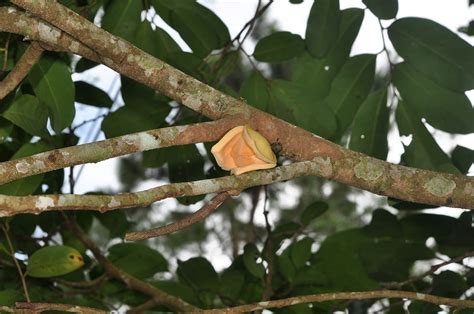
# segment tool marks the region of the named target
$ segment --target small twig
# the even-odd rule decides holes
[[[15,251],[9,235],[9,225],[5,222],[1,227],[5,236],[9,249],[11,257],[12,258],[14,262],[21,280],[23,289],[24,290],[24,294],[27,301],[30,302],[30,298],[27,286],[25,279],[25,274],[24,274],[18,261],[15,256]]]
[[[197,211],[178,221],[161,227],[144,231],[127,233],[125,236],[125,240],[131,241],[135,241],[147,239],[160,236],[178,231],[188,227],[204,219],[224,202],[228,198],[232,195],[231,192],[222,192],[213,197],[210,201]]]
[[[28,47],[15,66],[9,74],[0,83],[0,100],[2,99],[17,87],[26,76],[30,70],[36,63],[40,58],[43,51],[44,51],[42,47],[36,42],[32,42]]]
[[[267,207],[268,195],[267,186],[265,186],[265,190],[264,207],[263,212],[265,220],[265,225],[267,232],[267,237],[265,243],[263,252],[266,253],[264,257],[268,264],[267,271],[265,278],[265,282],[264,284],[265,288],[262,297],[262,301],[266,301],[270,299],[274,293],[273,288],[274,262],[273,244],[272,229],[268,217],[269,215],[269,211]]]
[[[17,301],[12,309],[14,313],[18,313],[18,310],[22,310],[21,313],[33,313],[40,313],[44,311],[62,311],[75,313],[90,314],[99,314],[108,313],[110,312],[87,307],[67,304],[45,303],[18,302]]]
[[[441,297],[433,295],[408,291],[380,290],[374,291],[352,292],[339,292],[300,296],[277,300],[267,301],[233,307],[208,310],[201,311],[204,313],[237,313],[248,312],[272,308],[280,308],[292,305],[307,303],[341,300],[363,300],[372,299],[395,298],[403,298],[421,301],[439,305],[447,305],[465,308],[474,308],[474,300],[463,300],[451,298]]]
[[[77,125],[71,128],[72,131],[74,131],[83,126],[89,123],[94,122],[98,120],[107,116],[108,115],[108,111],[107,113],[101,114],[95,117],[88,120],[85,120],[80,123]]]
[[[431,268],[427,271],[419,275],[402,282],[395,282],[387,283],[383,285],[386,288],[394,288],[398,289],[406,285],[417,281],[424,278],[425,277],[433,274],[440,268],[447,265],[460,262],[465,258],[469,257],[474,256],[474,251],[470,251],[461,256],[456,257],[447,261],[431,266]]]
[[[6,40],[5,48],[1,49],[4,51],[4,58],[3,62],[2,71],[5,71],[7,67],[8,63],[8,56],[9,46],[11,35],[11,33],[9,33],[7,37],[7,42]]]
[[[101,284],[109,277],[105,273],[100,276],[92,280],[86,281],[69,281],[57,278],[57,279],[53,280],[58,283],[69,287],[78,288],[88,289],[94,287],[95,287]]]

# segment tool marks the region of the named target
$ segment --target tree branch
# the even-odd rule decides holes
[[[0,83],[0,100],[6,96],[17,87],[26,76],[34,65],[40,58],[42,53],[45,50],[36,42],[32,42],[28,47],[20,59],[10,73]]]
[[[311,295],[299,296],[280,300],[266,301],[227,308],[207,310],[201,311],[204,313],[236,313],[249,312],[272,308],[279,308],[297,304],[319,302],[339,300],[362,300],[371,299],[394,298],[399,298],[416,300],[441,305],[448,305],[463,308],[474,308],[474,300],[462,300],[442,297],[426,294],[407,291],[383,290],[379,290],[377,291],[351,292],[340,292]]]
[[[0,163],[0,185],[22,178],[80,164],[93,163],[119,156],[165,147],[203,142],[215,141],[222,137],[228,129],[233,127],[240,123],[240,119],[222,119],[217,121],[181,126],[176,126],[135,133],[87,144],[72,146],[45,152],[26,157]]]
[[[188,303],[155,287],[148,283],[140,280],[118,268],[103,255],[100,250],[95,244],[80,228],[76,223],[70,220],[66,221],[71,230],[76,236],[93,254],[96,259],[103,267],[106,273],[111,277],[123,282],[129,288],[143,293],[151,297],[155,300],[156,304],[163,305],[173,310],[178,311],[195,312],[199,310],[199,309]]]
[[[140,50],[129,43],[108,33],[55,1],[49,0],[40,1],[12,0],[11,2],[23,7],[48,22],[63,30],[100,55],[104,64],[119,72],[164,94],[192,109],[214,119],[238,114],[247,119],[248,124],[260,132],[272,143],[279,143],[282,148],[282,154],[294,160],[311,160],[316,157],[329,158],[333,171],[333,180],[375,193],[408,201],[434,205],[474,209],[474,177],[447,174],[395,165],[346,149],[294,126],[271,115],[249,106],[244,102],[224,94]],[[65,50],[69,50],[68,46],[62,46]],[[29,32],[24,28],[22,32]],[[62,43],[58,41],[56,46]]]
[[[143,240],[168,234],[181,230],[190,226],[204,219],[223,203],[231,194],[227,192],[223,192],[218,194],[214,197],[200,209],[184,218],[176,222],[157,228],[144,231],[127,233],[124,240],[133,241]]]
[[[101,314],[110,313],[107,311],[105,311],[82,306],[65,304],[45,303],[16,302],[13,308],[4,307],[0,307],[1,311],[9,312],[11,310],[12,313],[40,313],[46,311],[62,311],[75,313],[90,314]]]

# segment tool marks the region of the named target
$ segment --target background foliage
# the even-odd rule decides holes
[[[444,172],[466,174],[474,161],[474,151],[461,145],[448,152],[442,150],[430,132],[433,128],[452,134],[474,134],[474,109],[465,92],[474,89],[474,48],[457,35],[434,21],[421,18],[397,18],[398,0],[363,0],[368,9],[352,8],[341,10],[337,0],[316,0],[311,8],[305,37],[275,28],[260,14],[248,25],[254,31],[231,38],[225,23],[213,12],[195,1],[150,0],[70,1],[62,0],[64,4],[90,19],[96,18],[106,30],[121,37],[188,74],[228,94],[245,99],[249,104],[351,149],[385,160],[388,153],[388,134],[396,132],[411,139],[410,143],[405,142],[400,164]],[[211,219],[172,235],[140,243],[122,243],[125,232],[144,229],[176,220],[189,212],[187,205],[202,201],[204,197],[184,197],[172,206],[154,205],[149,208],[100,213],[80,211],[70,214],[115,264],[123,270],[199,307],[212,308],[301,295],[340,291],[362,291],[391,287],[455,298],[473,298],[474,274],[472,263],[441,270],[415,280],[409,279],[436,264],[474,251],[473,213],[467,211],[456,217],[425,212],[428,206],[378,198],[379,205],[367,207],[353,201],[360,192],[341,185],[311,177],[265,187],[253,188],[226,202]],[[162,95],[125,77],[121,77],[120,97],[109,94],[92,84],[71,78],[71,74],[85,72],[98,64],[61,53],[46,53],[17,90],[0,101],[0,162],[78,143],[79,125],[73,123],[76,111],[91,106],[102,108],[97,119],[85,123],[101,123],[100,128],[107,138],[144,130],[203,121],[203,117]],[[64,244],[81,252],[85,258],[85,266],[66,275],[26,279],[31,299],[40,302],[58,301],[107,309],[134,307],[148,301],[147,297],[114,280],[102,280],[87,288],[74,288],[69,282],[93,280],[103,276],[103,267],[85,252],[85,247],[64,223],[63,213],[51,212],[38,215],[22,215],[0,219],[0,305],[9,305],[24,299],[8,241],[25,269],[33,253],[45,246]],[[158,178],[162,182],[190,181],[224,175],[210,155],[210,144],[167,148],[122,158],[119,169],[122,191],[136,190],[145,180]],[[404,306],[414,313],[434,313],[439,307],[419,302],[368,301],[330,302],[290,306],[275,312],[318,313],[347,309],[352,313],[364,313],[376,303],[391,313],[403,313]],[[16,195],[74,192],[74,180],[69,180],[70,186],[63,186],[65,172],[61,170],[16,181],[0,187],[0,194]],[[378,54],[350,55],[351,50],[365,16],[370,14],[393,23],[380,22],[380,30],[385,37],[383,50]],[[0,33],[1,52],[2,78],[12,69],[27,45],[19,36]],[[209,253],[207,243],[216,243],[232,260],[231,265],[217,265],[204,257]],[[167,32],[153,23],[155,14],[176,30],[192,51],[184,51]],[[256,41],[254,52],[243,51],[243,40]],[[472,21],[461,30],[472,36]],[[280,196],[289,194],[295,200],[289,205]],[[389,41],[396,51],[386,49]]]

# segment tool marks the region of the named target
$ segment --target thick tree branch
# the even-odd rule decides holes
[[[37,154],[27,157],[0,163],[0,185],[13,181],[17,179],[68,167],[80,164],[93,163],[119,156],[165,147],[203,142],[216,141],[229,129],[242,122],[238,119],[222,119],[216,121],[183,126],[176,126],[135,133],[97,142],[63,148]]]
[[[252,304],[248,304],[234,307],[201,311],[205,313],[238,313],[249,312],[272,308],[279,308],[297,304],[319,302],[339,300],[361,300],[372,299],[395,298],[399,298],[415,300],[441,305],[448,305],[463,308],[474,308],[474,300],[464,300],[441,297],[433,295],[407,291],[385,290],[380,290],[376,291],[352,292],[340,292],[301,296],[293,297],[285,299],[268,301],[264,301]]]
[[[91,314],[101,314],[110,313],[107,311],[105,311],[82,306],[66,304],[46,303],[38,303],[20,302],[16,302],[13,308],[4,307],[0,307],[0,311],[10,312],[15,313],[39,313],[47,311],[59,311],[76,313]]]
[[[77,238],[89,249],[108,275],[124,283],[129,288],[143,293],[151,297],[155,300],[156,304],[163,305],[173,310],[180,312],[197,312],[199,309],[188,303],[155,287],[148,283],[138,279],[117,267],[106,258],[95,244],[82,230],[75,222],[68,220],[68,225]]]
[[[143,240],[168,234],[181,230],[190,226],[204,219],[224,202],[224,201],[232,195],[227,192],[223,192],[218,194],[214,197],[200,209],[184,218],[176,222],[157,228],[139,232],[130,232],[125,235],[125,240],[134,241]]]
[[[28,47],[20,59],[10,73],[0,83],[0,100],[2,99],[17,87],[26,76],[35,63],[40,59],[41,55],[44,50],[37,42],[32,42]]]
[[[170,197],[176,197],[197,195],[235,190],[242,190],[249,187],[287,180],[300,176],[315,175],[331,179],[332,169],[327,160],[318,158],[313,161],[305,161],[279,167],[269,170],[249,172],[238,176],[229,176],[190,182],[169,184],[134,193],[123,193],[115,195],[47,195],[23,196],[12,196],[0,195],[0,216],[10,216],[22,213],[33,213],[38,214],[42,212],[54,210],[99,210],[104,212],[120,208],[127,208],[147,206],[152,203]]]
[[[134,79],[213,119],[238,114],[247,118],[250,125],[259,131],[271,142],[280,144],[284,155],[294,160],[310,160],[316,157],[329,158],[333,171],[332,178],[336,181],[379,194],[409,201],[434,205],[474,209],[474,178],[447,174],[394,165],[343,148],[266,113],[249,106],[245,103],[222,93],[206,85],[140,50],[129,43],[108,33],[55,1],[49,0],[38,1],[12,0],[16,4],[21,6],[64,31],[98,53],[105,64],[121,73]]]

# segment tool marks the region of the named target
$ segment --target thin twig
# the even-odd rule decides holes
[[[223,202],[232,195],[228,192],[222,192],[213,197],[210,201],[197,211],[178,221],[161,227],[144,231],[127,233],[125,236],[125,240],[131,241],[135,241],[147,239],[164,235],[169,234],[188,227],[204,219],[223,203]]]
[[[69,287],[78,288],[88,289],[94,287],[95,287],[101,284],[109,277],[105,273],[92,280],[86,281],[70,281],[58,278],[57,277],[54,281],[58,283]]]
[[[9,235],[9,225],[5,222],[1,227],[5,236],[9,249],[10,255],[14,262],[21,280],[24,293],[27,302],[30,302],[30,298],[27,285],[25,280],[25,276],[17,259],[15,256],[15,251]]]
[[[269,211],[267,206],[268,200],[268,193],[267,186],[265,186],[264,201],[264,205],[263,212],[265,221],[265,225],[267,233],[267,237],[265,243],[263,252],[265,252],[264,258],[267,262],[268,266],[266,275],[264,279],[265,280],[264,285],[265,289],[262,295],[262,301],[266,301],[270,299],[274,293],[273,288],[273,283],[274,269],[275,267],[274,262],[274,258],[275,254],[274,254],[272,230],[269,220],[268,215],[269,217]]]
[[[382,290],[376,290],[374,291],[352,292],[339,292],[300,296],[277,300],[267,301],[233,307],[208,310],[201,311],[204,313],[236,313],[249,312],[272,308],[280,308],[292,305],[308,303],[341,300],[362,300],[373,299],[396,298],[411,299],[439,305],[447,305],[465,308],[474,308],[474,300],[463,300],[443,297],[427,294],[408,291]]]
[[[2,71],[5,71],[7,67],[8,63],[8,56],[9,46],[11,35],[11,33],[9,33],[7,37],[7,39],[4,50],[4,58],[3,62]]]

